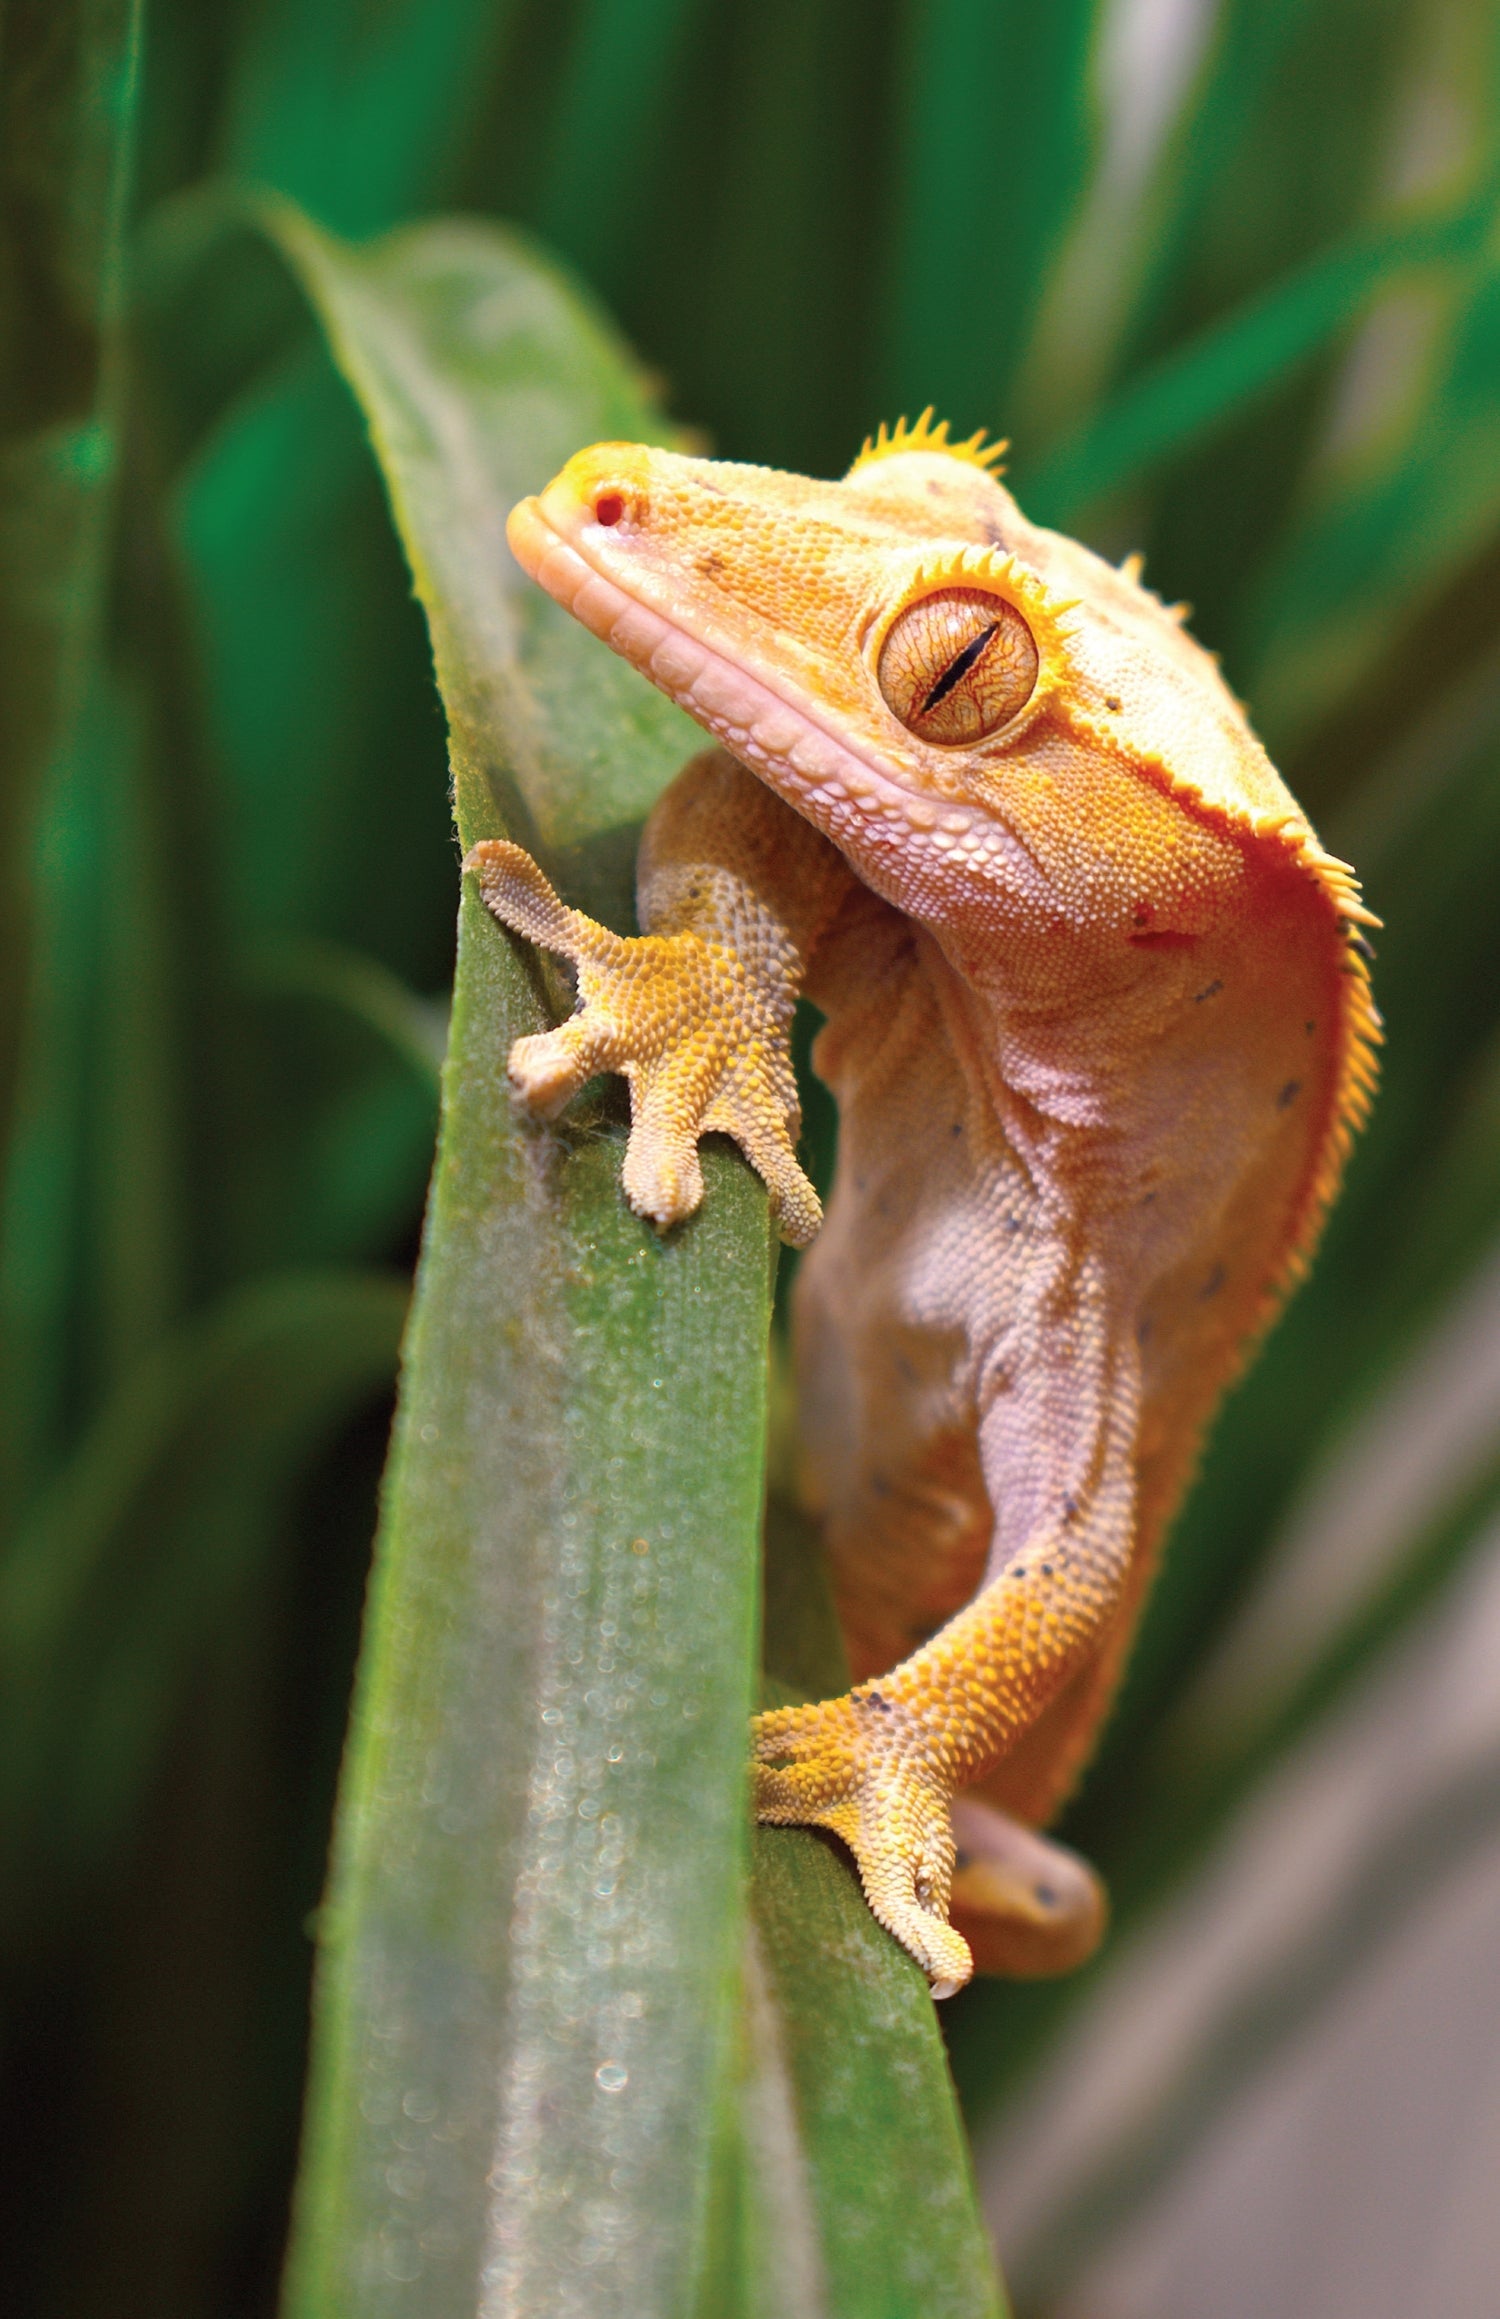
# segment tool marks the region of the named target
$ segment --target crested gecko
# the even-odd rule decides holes
[[[717,745],[689,762],[649,818],[638,866],[640,937],[622,938],[567,907],[520,847],[482,842],[465,862],[495,915],[576,965],[579,1010],[557,1029],[516,1042],[508,1067],[522,1103],[550,1117],[596,1072],[624,1072],[633,1104],[623,1192],[636,1211],[667,1229],[700,1203],[699,1136],[726,1131],[766,1181],[783,1238],[811,1246],[795,1283],[794,1336],[806,1470],[856,1680],[846,1697],[764,1712],[753,1725],[758,1817],[830,1828],[850,1846],[872,1910],[946,1996],[981,1968],[1026,1974],[1067,1969],[1098,1941],[1104,1899],[1091,1869],[1040,1833],[1076,1779],[1110,1699],[1166,1527],[1187,1484],[1210,1413],[1311,1252],[1372,1088],[1378,1035],[1354,873],[1323,849],[1206,653],[1138,576],[1027,520],[994,472],[1001,446],[953,441],[930,414],[879,433],[836,483],[616,442],[587,448],[511,516],[507,537],[525,572],[706,727]],[[813,1062],[839,1102],[840,1154],[826,1222],[794,1150],[800,1121],[788,1036],[799,993],[824,1013]]]

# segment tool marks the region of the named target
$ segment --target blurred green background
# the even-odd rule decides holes
[[[1471,1571],[1500,1507],[1500,1359],[1479,1307],[1500,1214],[1500,25],[1482,0],[333,0],[12,0],[0,27],[0,590],[5,908],[0,930],[0,1500],[0,1946],[5,2028],[0,2189],[10,2308],[75,2319],[234,2319],[273,2307],[305,2059],[310,1952],[404,1301],[432,1144],[457,881],[428,645],[355,409],[279,260],[223,220],[226,182],[272,185],[348,236],[452,208],[518,220],[563,257],[624,325],[677,416],[723,456],[837,474],[877,422],[923,406],[1010,435],[1017,497],[1183,599],[1290,781],[1386,921],[1376,987],[1390,1027],[1385,1086],[1315,1273],[1225,1416],[1173,1546],[1104,1749],[1065,1826],[1111,1880],[1122,1940],[1150,1924]],[[961,2094],[985,2136],[1007,2100],[1035,2103],[1111,1961],[1047,1989],[976,1988],[943,2014]],[[1364,1411],[1387,1448],[1462,1398],[1467,1420],[1327,1543],[1370,1453],[1337,1459]],[[1029,2308],[1064,2308],[1091,2236],[1056,2227]],[[1250,2064],[1229,2059],[1193,2115],[1231,2110]],[[1257,1603],[1251,1641],[1205,1692],[1203,1666]],[[1493,1776],[1449,1850],[1491,1843]],[[1115,2221],[1152,2186],[1113,2174]],[[1387,1941],[1412,1880],[1389,1875]]]

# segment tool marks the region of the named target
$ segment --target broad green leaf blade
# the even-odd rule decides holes
[[[289,2290],[292,2313],[717,2312],[727,2200],[744,2225],[729,2276],[744,2309],[792,2309],[788,2278],[819,2278],[829,2311],[895,2310],[866,2291],[896,2244],[895,2272],[966,2283],[939,2307],[984,2318],[994,2303],[930,2004],[919,1974],[869,1919],[848,1867],[791,1839],[766,1934],[796,2004],[780,2008],[780,2046],[805,2055],[790,2108],[800,2136],[767,2167],[767,2140],[736,2123],[746,1860],[745,1723],[751,1704],[771,1265],[763,1196],[737,1161],[711,1151],[704,1213],[664,1244],[628,1214],[618,1193],[619,1107],[582,1114],[551,1135],[516,1122],[502,1068],[510,1038],[546,1019],[516,949],[465,896],[441,1137],[327,1913],[311,2116]],[[461,840],[516,826],[557,865],[570,893],[625,924],[634,825],[697,734],[517,576],[502,543],[507,507],[591,437],[661,432],[618,345],[547,267],[497,228],[444,223],[351,251],[281,210],[273,218],[365,406],[428,618],[450,727]],[[931,2119],[930,2196],[862,2231],[840,2156],[852,2110],[884,2120],[887,2142],[863,2144],[871,2167],[901,2165],[905,2124],[879,2096],[899,2044]],[[782,2260],[787,2200],[820,2236],[800,2273]],[[842,2099],[822,2082],[829,2026],[842,2056]],[[860,1942],[874,1947],[879,1969],[850,1975]]]
[[[770,1253],[764,1196],[737,1162],[713,1153],[704,1215],[666,1244],[627,1212],[618,1192],[619,1128],[597,1114],[550,1136],[518,1125],[503,1072],[509,1040],[546,1019],[516,950],[469,894],[463,908],[443,1122],[329,1903],[309,2151],[289,2293],[293,2311],[443,2314],[507,2308],[665,2313],[688,2309],[704,2246],[715,2111],[727,2079],[746,1867],[745,1728],[752,1692]],[[498,791],[530,834],[574,846],[613,839],[591,881],[581,859],[571,889],[622,910],[627,831],[681,754],[678,722],[648,695],[617,715],[618,666],[569,625],[537,621],[502,541],[507,507],[585,438],[651,424],[619,352],[549,274],[498,233],[444,226],[348,252],[283,216],[282,225],[371,418],[432,631],[452,736],[462,841],[499,828]],[[569,762],[565,701],[602,777],[549,795],[547,768]]]

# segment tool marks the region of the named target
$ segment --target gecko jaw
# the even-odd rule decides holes
[[[931,830],[939,824],[950,845],[982,843],[988,821],[948,802],[911,793],[766,683],[736,666],[600,572],[578,545],[560,535],[533,497],[517,504],[506,527],[509,543],[523,569],[561,605],[783,794],[791,794],[819,824],[858,818]]]

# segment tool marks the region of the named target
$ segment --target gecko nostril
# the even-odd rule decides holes
[[[621,521],[624,513],[624,498],[618,491],[605,491],[595,500],[594,515],[596,522],[605,527],[613,527]]]

